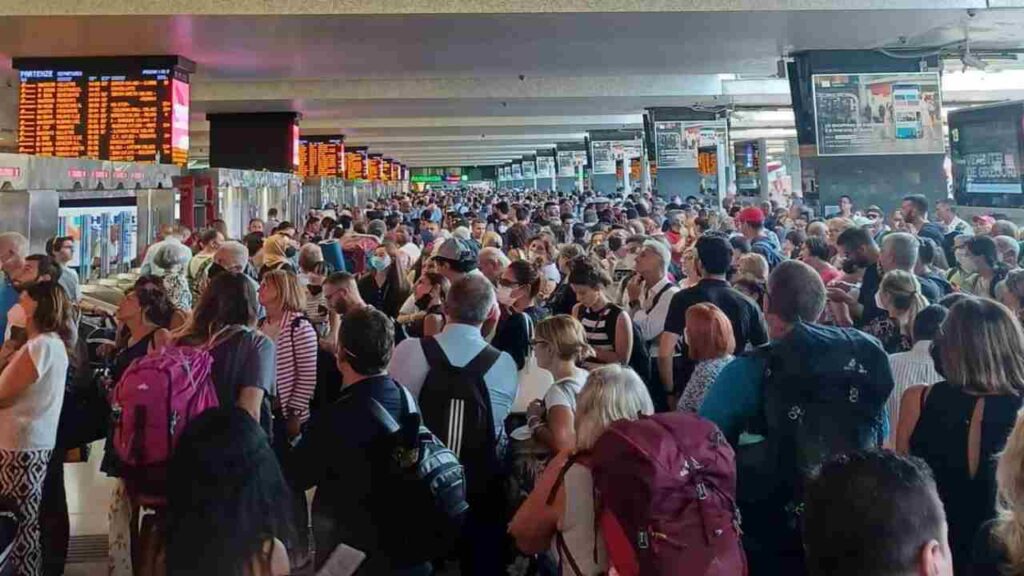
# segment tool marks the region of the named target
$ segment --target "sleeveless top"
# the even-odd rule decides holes
[[[910,453],[923,459],[932,469],[940,496],[946,511],[950,542],[957,574],[969,564],[974,537],[983,524],[995,516],[996,482],[995,478],[996,456],[1002,451],[1022,404],[1022,398],[1011,396],[973,396],[946,382],[940,382],[931,386],[923,403],[920,417],[910,439]],[[977,402],[984,398],[978,469],[972,479],[967,455],[971,419]]]
[[[584,328],[588,344],[596,351],[603,350],[614,351],[616,328],[618,316],[623,310],[616,305],[610,303],[598,311],[594,311],[587,307],[581,307],[579,311],[580,321]],[[600,367],[603,363],[588,361],[584,362],[584,367],[591,369]]]

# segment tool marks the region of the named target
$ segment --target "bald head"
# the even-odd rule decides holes
[[[229,271],[238,273],[243,272],[248,262],[249,253],[247,248],[239,242],[233,241],[229,241],[222,244],[214,255],[214,262]]]

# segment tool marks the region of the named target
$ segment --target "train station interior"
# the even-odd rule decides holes
[[[112,315],[136,280],[146,252],[173,225],[198,233],[221,222],[227,240],[247,237],[254,219],[292,222],[301,230],[312,210],[391,207],[391,199],[466,194],[506,199],[537,191],[555,200],[587,192],[590,202],[649,194],[664,205],[804,207],[818,219],[845,215],[844,201],[890,215],[911,195],[958,206],[961,219],[1024,221],[1024,0],[232,0],[96,0],[60,1],[0,0],[0,233],[18,232],[28,239],[28,253],[42,252],[52,237],[74,238],[72,267],[94,308]],[[100,469],[105,445],[100,439],[86,461],[63,464],[70,532],[64,575],[125,574],[110,566],[110,497],[118,482]]]

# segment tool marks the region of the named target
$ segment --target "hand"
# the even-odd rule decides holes
[[[639,300],[640,295],[644,284],[643,277],[636,273],[629,281],[626,288],[627,289],[628,301],[632,302],[633,301]]]
[[[543,418],[546,412],[543,400],[538,399],[530,403],[527,412],[527,416],[528,420],[534,418]]]
[[[851,294],[839,287],[828,287],[827,292],[828,300],[834,302],[840,303],[848,305],[852,305],[856,303],[856,301]]]
[[[286,422],[286,429],[289,439],[295,438],[301,434],[301,422],[298,416],[293,413],[288,416]]]

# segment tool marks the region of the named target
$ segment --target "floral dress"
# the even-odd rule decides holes
[[[731,354],[723,357],[700,361],[695,368],[677,405],[677,410],[694,413],[698,412],[709,389],[714,383],[722,369],[734,358]]]

